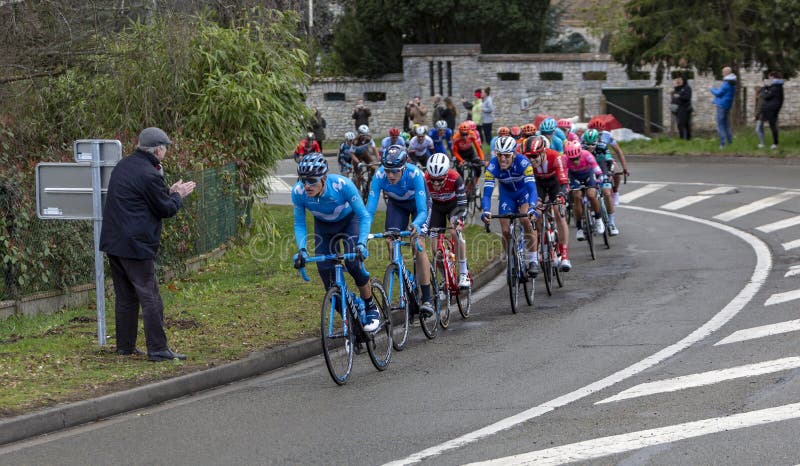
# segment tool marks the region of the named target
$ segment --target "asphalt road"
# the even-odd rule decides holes
[[[456,464],[496,460],[500,463],[562,464],[579,460],[591,464],[795,464],[800,463],[800,376],[798,304],[800,296],[800,253],[799,166],[728,161],[693,163],[667,161],[631,163],[632,179],[623,189],[625,203],[618,213],[619,236],[591,262],[585,243],[571,242],[572,270],[565,286],[548,298],[539,279],[534,306],[511,315],[503,276],[473,308],[473,316],[466,322],[457,317],[437,339],[429,342],[415,326],[408,349],[394,355],[388,371],[376,373],[365,355],[356,358],[356,369],[349,384],[339,388],[330,379],[320,357],[260,377],[115,418],[0,448],[0,464],[381,464],[393,461]],[[760,208],[745,209],[756,201],[765,202]],[[273,201],[287,194],[276,191]]]

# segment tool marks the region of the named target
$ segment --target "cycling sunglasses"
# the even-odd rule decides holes
[[[431,183],[440,184],[444,183],[446,179],[446,177],[436,178],[431,177],[430,179]]]
[[[514,154],[514,152],[497,152],[497,156],[500,157],[512,157]]]
[[[404,169],[404,167],[398,168],[386,168],[384,167],[385,172],[392,174],[394,174],[401,173]]]
[[[321,181],[322,177],[301,177],[300,180],[304,185],[315,185]]]

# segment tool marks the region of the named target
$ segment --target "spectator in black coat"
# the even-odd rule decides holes
[[[773,139],[772,149],[778,149],[778,128],[777,123],[778,115],[782,107],[784,98],[783,85],[783,81],[779,72],[771,72],[767,83],[759,90],[760,108],[756,130],[760,142],[758,148],[764,148],[764,138],[763,123],[768,121]]]
[[[455,132],[456,131],[456,127],[457,109],[451,97],[445,97],[444,101],[446,109],[443,113],[442,117],[447,123],[449,128]]]
[[[691,88],[683,75],[674,79],[674,88],[671,97],[670,109],[675,116],[680,139],[691,140],[691,115],[693,111],[691,100],[692,98],[692,92]]]
[[[163,304],[160,296],[155,269],[155,259],[160,243],[162,219],[174,216],[182,206],[182,199],[194,190],[196,183],[179,181],[167,188],[164,181],[161,165],[171,141],[165,132],[157,127],[143,129],[139,136],[136,151],[119,162],[111,172],[103,214],[100,243],[100,250],[106,252],[109,260],[115,294],[115,313],[117,353],[121,355],[137,355],[143,353],[136,348],[139,310],[141,305],[148,359],[152,361],[163,361],[175,359],[187,359],[185,355],[175,353],[169,349],[163,326]]]
[[[321,152],[322,150],[324,141],[326,137],[324,129],[326,128],[326,120],[322,117],[320,112],[317,107],[313,107],[314,114],[312,115],[308,129],[310,131],[314,133],[315,138],[319,145]]]
[[[371,116],[371,110],[365,106],[363,99],[359,99],[356,105],[353,110],[352,117],[355,121],[354,125],[356,130],[357,130],[360,125],[365,125],[369,126],[369,119]]]

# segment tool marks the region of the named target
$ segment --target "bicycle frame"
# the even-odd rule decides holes
[[[455,265],[449,254],[455,254],[455,245],[452,239],[444,234],[449,230],[454,230],[451,226],[448,228],[438,228],[432,229],[429,231],[438,233],[437,244],[435,250],[436,255],[440,254],[444,265],[445,277],[451,296],[457,296],[459,291],[458,284],[457,275],[455,271]]]
[[[306,263],[314,263],[335,260],[336,263],[334,267],[335,275],[334,284],[340,288],[342,297],[345,297],[345,302],[337,303],[331,307],[331,312],[339,311],[346,323],[351,319],[358,322],[358,328],[361,327],[360,319],[355,314],[355,308],[352,302],[353,293],[349,291],[344,275],[344,270],[343,261],[354,260],[358,257],[356,253],[345,253],[343,254],[333,254],[317,256],[313,256],[306,259]],[[305,268],[301,268],[300,273],[304,281],[308,282],[310,279],[305,272]],[[348,327],[346,326],[344,336],[346,336]],[[333,329],[329,328],[329,336]],[[329,320],[333,323],[333,318]]]
[[[414,291],[417,287],[415,273],[409,274],[404,262],[401,246],[409,246],[413,244],[408,241],[401,240],[401,238],[411,236],[410,231],[388,231],[383,233],[370,234],[369,238],[388,238],[392,240],[392,258],[391,263],[397,264],[400,277],[407,283],[402,283],[399,288],[400,296],[399,296],[401,305],[405,305],[407,298],[406,291],[411,292],[413,298],[410,302],[418,308],[420,303]],[[393,279],[390,281],[388,295],[389,301],[392,302],[394,286]],[[414,263],[416,267],[416,261]]]

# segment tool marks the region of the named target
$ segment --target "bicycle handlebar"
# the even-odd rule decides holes
[[[327,255],[311,256],[305,259],[306,263],[312,262],[314,263],[334,260],[338,262],[341,261],[346,261],[353,260],[357,259],[358,255],[357,253],[345,253],[341,254],[331,254]],[[298,269],[304,281],[308,282],[310,279],[307,275],[305,271],[305,267]],[[363,270],[363,262],[361,266]]]
[[[396,239],[402,237],[406,237],[411,236],[411,232],[407,230],[403,231],[397,230],[391,230],[381,233],[373,233],[369,234],[368,239],[372,239],[387,238]]]

